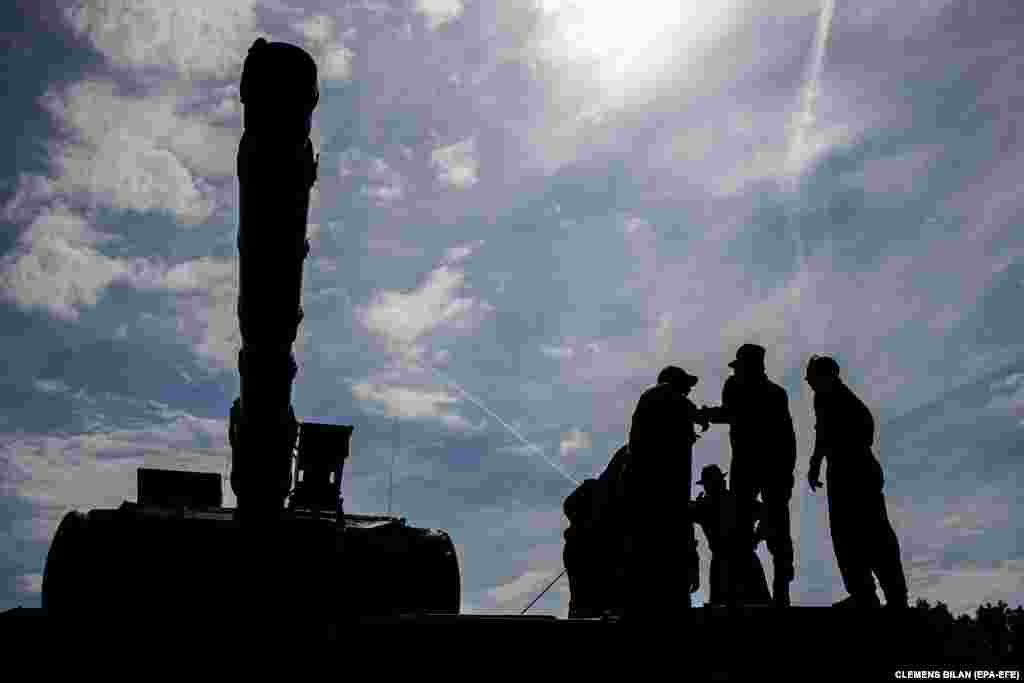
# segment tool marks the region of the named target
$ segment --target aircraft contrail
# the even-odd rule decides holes
[[[795,193],[797,181],[803,169],[804,158],[807,153],[808,134],[815,123],[815,103],[819,93],[819,85],[824,66],[835,6],[834,0],[823,0],[812,50],[808,63],[800,96],[800,105],[791,122],[791,130],[783,172],[783,189],[788,193]],[[799,269],[803,272],[806,259],[805,247],[799,231],[792,229],[793,211],[790,206],[786,212],[791,234],[796,244]]]
[[[510,433],[524,445],[537,454],[567,480],[577,486],[581,483],[566,471],[561,465],[544,454],[543,449],[527,440],[514,428],[506,422],[492,410],[487,407],[482,401],[468,392],[457,382],[449,376],[433,367],[428,365],[429,369],[441,377],[468,400],[488,415],[492,417]]]
[[[825,62],[827,44],[830,33],[834,9],[834,0],[823,0],[812,51],[807,66],[801,91],[799,108],[791,124],[791,137],[789,142],[784,176],[790,182],[794,181],[801,171],[801,160],[806,151],[808,133],[815,123],[815,103],[819,93],[819,85]]]

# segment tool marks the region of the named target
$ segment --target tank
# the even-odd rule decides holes
[[[239,189],[239,325],[243,342],[239,355],[240,396],[231,407],[229,426],[232,464],[230,481],[238,507],[224,508],[220,474],[139,469],[137,499],[113,509],[69,512],[60,523],[46,558],[42,590],[43,609],[51,615],[188,615],[223,609],[236,616],[248,613],[296,614],[330,622],[361,616],[459,613],[460,574],[453,542],[445,531],[414,527],[394,516],[346,514],[340,486],[354,426],[297,422],[291,404],[291,385],[298,369],[291,350],[303,315],[300,304],[303,262],[310,248],[306,236],[310,193],[316,179],[317,161],[309,136],[319,96],[315,61],[301,47],[259,39],[252,45],[244,63],[240,92],[244,108],[244,127],[237,158]]]

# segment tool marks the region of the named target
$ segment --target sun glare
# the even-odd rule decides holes
[[[728,9],[729,2],[709,0],[697,3],[692,0],[543,0],[542,6],[572,58],[597,62],[603,79],[612,80],[635,77],[648,77],[688,51],[706,37]]]

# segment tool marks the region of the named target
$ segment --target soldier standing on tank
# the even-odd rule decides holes
[[[717,465],[710,465],[702,468],[701,477],[696,483],[706,488],[691,505],[693,520],[702,527],[712,554],[709,581],[709,603],[733,606],[743,603],[764,604],[769,602],[770,596],[763,568],[753,546],[745,544],[749,537],[738,532],[738,506],[735,494],[727,489],[725,475]],[[760,511],[755,509],[755,516],[759,516]]]
[[[693,527],[687,504],[680,507],[676,500],[689,501],[692,478],[692,448],[698,437],[694,430],[695,425],[708,427],[699,410],[687,397],[699,379],[676,366],[667,366],[658,375],[657,384],[643,393],[633,414],[628,445],[631,456],[626,482],[632,537],[627,615],[652,615],[657,611],[672,613],[690,606],[690,594],[699,587],[699,564]],[[681,554],[684,562],[685,591],[676,591],[680,572],[670,559]]]
[[[624,500],[623,474],[628,465],[629,454],[627,445],[618,449],[605,469],[597,479],[585,479],[564,501],[563,510],[570,524],[564,534],[565,541],[563,560],[570,586],[569,617],[598,617],[610,612],[621,612],[623,605],[622,587],[624,583],[623,558],[627,525],[621,510]]]
[[[844,585],[850,596],[835,605],[845,607],[879,607],[873,572],[881,586],[888,607],[901,608],[907,607],[907,587],[901,561],[899,543],[888,517],[883,492],[884,479],[880,464],[871,451],[874,439],[874,420],[868,408],[841,379],[839,364],[833,358],[813,356],[807,367],[806,380],[813,390],[816,438],[808,474],[808,482],[813,492],[822,485],[820,474],[822,460],[828,458],[826,477],[830,529],[835,554]]]
[[[734,373],[723,385],[722,406],[702,409],[712,423],[728,423],[732,456],[730,470],[730,488],[738,499],[740,533],[747,537],[743,544],[753,546],[754,522],[754,507],[759,494],[763,504],[762,524],[768,549],[772,556],[774,569],[772,599],[775,606],[786,607],[790,605],[789,586],[794,577],[794,553],[790,527],[789,503],[792,493],[796,460],[796,438],[785,390],[766,376],[764,361],[766,350],[757,344],[744,344],[737,350],[735,360],[729,363]]]

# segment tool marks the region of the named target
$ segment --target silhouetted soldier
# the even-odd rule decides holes
[[[632,543],[629,578],[630,594],[627,615],[653,614],[659,606],[669,613],[690,606],[690,595],[699,586],[699,564],[688,506],[677,501],[688,501],[692,483],[692,447],[698,437],[694,430],[696,423],[708,428],[696,407],[687,396],[699,379],[674,366],[668,366],[659,373],[656,385],[643,393],[633,414],[629,435],[630,462],[626,482],[631,518]],[[680,556],[681,549],[688,592],[676,592],[680,569],[670,565],[671,559]]]
[[[703,412],[712,423],[729,423],[732,454],[730,477],[730,487],[740,503],[740,530],[749,538],[745,543],[748,547],[753,545],[754,520],[753,509],[759,493],[763,501],[762,522],[768,549],[774,559],[773,602],[779,607],[789,606],[789,586],[794,577],[794,554],[790,526],[789,502],[792,494],[796,456],[796,438],[785,390],[766,377],[764,364],[765,348],[752,344],[743,344],[737,351],[735,360],[729,363],[735,373],[724,383],[721,407],[705,408]]]
[[[624,519],[624,477],[629,457],[628,445],[618,449],[605,469],[597,479],[586,479],[566,498],[563,508],[571,526],[564,533],[565,541],[563,560],[570,586],[569,616],[582,618],[600,616],[607,612],[618,612],[624,607],[625,551],[628,519]]]
[[[840,380],[838,363],[833,358],[812,356],[807,368],[806,380],[814,391],[814,402],[816,439],[807,479],[813,492],[821,486],[820,471],[822,459],[828,458],[826,477],[830,529],[835,553],[844,585],[850,595],[835,606],[879,606],[873,574],[877,577],[890,607],[907,607],[907,586],[902,567],[898,540],[888,518],[883,492],[884,479],[880,465],[871,450],[874,438],[874,421],[868,407]]]
[[[600,615],[602,567],[597,536],[599,512],[595,508],[595,479],[585,479],[565,500],[563,510],[570,524],[564,533],[565,543],[563,554],[563,563],[569,580],[570,592],[569,617],[591,617]]]
[[[738,527],[738,502],[735,495],[726,488],[725,475],[717,465],[710,465],[703,468],[700,479],[696,483],[706,488],[691,505],[695,522],[701,525],[712,553],[709,582],[710,588],[708,601],[713,604],[737,605],[742,603],[767,604],[770,599],[765,573],[753,546],[746,544],[750,537],[741,533]],[[759,516],[759,510],[755,508],[755,516]]]

